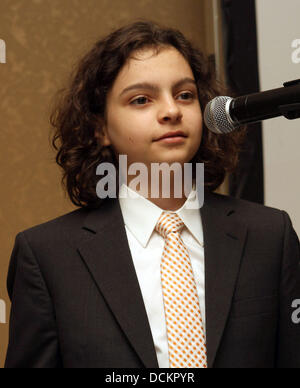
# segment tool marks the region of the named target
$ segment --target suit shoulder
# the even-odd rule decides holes
[[[80,208],[66,214],[57,217],[53,219],[43,223],[34,226],[24,230],[19,233],[17,237],[20,235],[24,236],[31,246],[37,246],[53,244],[57,245],[64,241],[72,239],[72,236],[76,234],[76,230],[77,230],[81,227],[88,210],[84,208]]]
[[[227,203],[232,205],[238,209],[241,209],[246,211],[248,210],[252,211],[254,210],[260,212],[262,212],[281,213],[281,210],[273,207],[267,206],[263,204],[258,203],[247,200],[234,197],[233,196],[225,195],[215,193],[213,194],[217,199],[217,200],[226,202]]]
[[[42,223],[31,227],[22,231],[22,233],[29,234],[37,233],[41,231],[52,231],[58,227],[63,226],[74,225],[74,226],[78,223],[80,223],[87,213],[88,212],[85,208],[80,208],[60,216],[56,217],[55,218]]]
[[[256,226],[260,225],[264,226],[268,224],[271,225],[277,225],[282,226],[284,221],[283,220],[283,215],[285,212],[279,209],[246,200],[220,194],[212,193],[213,200],[216,207],[224,208],[228,209],[228,212],[235,212],[237,217],[242,218],[246,222],[251,225],[252,224]]]

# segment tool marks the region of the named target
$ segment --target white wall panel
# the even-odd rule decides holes
[[[300,31],[300,0],[256,0],[260,80],[262,91],[282,86],[283,82],[300,78]],[[288,212],[292,219],[295,229],[300,237],[300,120],[288,121],[285,117],[264,121],[263,128],[265,183],[265,193],[266,205],[282,209]]]

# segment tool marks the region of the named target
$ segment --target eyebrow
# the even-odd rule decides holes
[[[138,83],[131,85],[127,87],[121,92],[120,97],[124,95],[126,92],[138,89],[145,89],[150,90],[156,92],[160,89],[159,88],[157,85],[146,82],[141,82],[143,83]],[[184,84],[190,83],[196,86],[196,84],[195,80],[189,77],[185,77],[177,82],[173,85],[173,89],[175,89],[183,85]]]

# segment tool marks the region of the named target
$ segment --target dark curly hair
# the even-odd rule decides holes
[[[82,58],[72,72],[69,86],[59,91],[50,118],[50,122],[55,131],[52,138],[52,144],[57,152],[56,161],[63,170],[63,182],[71,200],[76,206],[87,207],[95,207],[106,200],[97,198],[96,189],[97,182],[96,169],[100,163],[109,162],[114,164],[118,175],[118,162],[110,146],[103,146],[99,140],[99,136],[95,137],[95,130],[101,135],[101,128],[106,116],[106,97],[121,69],[133,52],[145,48],[154,48],[159,49],[168,46],[172,46],[180,52],[190,65],[196,81],[201,109],[212,99],[221,93],[220,87],[217,82],[211,65],[206,57],[178,30],[164,27],[156,23],[145,20],[138,20],[115,31],[96,43],[92,49]],[[244,131],[237,131],[227,135],[217,135],[208,130],[204,124],[202,141],[199,150],[191,162],[194,167],[196,163],[205,163],[205,187],[212,191],[218,188],[223,181],[227,172],[232,172],[237,165],[240,148],[244,135]]]

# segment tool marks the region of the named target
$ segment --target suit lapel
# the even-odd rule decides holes
[[[129,247],[120,207],[118,200],[114,199],[108,201],[105,205],[96,210],[90,212],[85,222],[84,228],[87,235],[84,241],[80,242],[79,251],[100,291],[104,297],[123,331],[134,349],[144,364],[148,368],[157,368],[158,365],[153,340],[144,304]]]
[[[127,240],[126,232],[118,200],[111,199],[98,209],[90,212],[85,221],[83,228],[86,235],[78,245],[78,250],[100,291],[106,300],[119,324],[134,349],[147,368],[157,368],[158,365],[152,336],[143,300]],[[225,197],[221,200],[216,196],[207,192],[205,198],[205,203],[201,211],[203,227],[205,250],[205,283],[206,305],[206,328],[208,367],[212,368],[230,310],[233,295],[238,275],[243,249],[247,234],[247,229],[243,223],[237,219],[235,212]]]
[[[206,193],[205,202],[201,212],[203,227],[205,250],[205,282],[206,304],[206,326],[208,367],[212,368],[231,307],[231,303],[237,279],[244,245],[246,240],[247,230],[245,226],[241,221],[237,219],[235,212],[229,204],[230,200],[225,197],[219,201],[219,197],[213,194]]]

